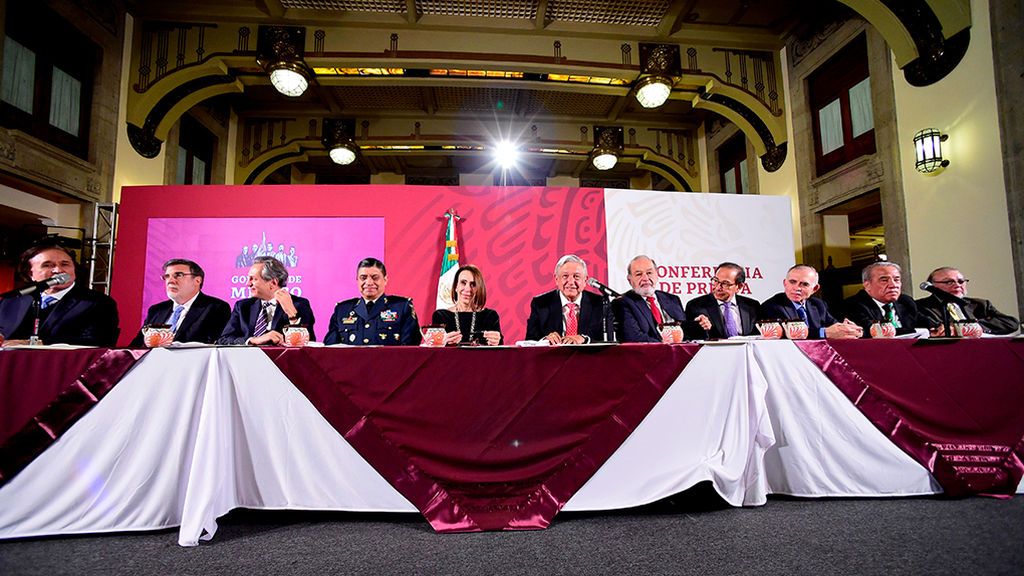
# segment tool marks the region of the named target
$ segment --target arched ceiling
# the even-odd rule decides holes
[[[779,49],[816,14],[847,9],[832,0],[523,0],[511,2],[476,2],[460,0],[134,0],[128,8],[135,19],[128,118],[132,144],[141,155],[155,156],[172,126],[182,114],[201,102],[231,109],[239,118],[236,181],[264,182],[279,168],[291,165],[324,181],[353,181],[381,171],[430,179],[478,171],[490,162],[488,148],[498,135],[518,137],[529,151],[523,170],[525,177],[594,176],[624,179],[649,171],[664,179],[663,186],[686,190],[700,186],[696,128],[711,117],[725,117],[746,133],[766,169],[773,170],[785,159],[786,142]],[[292,26],[303,31],[304,60],[317,74],[305,94],[294,99],[277,94],[255,59],[259,26]],[[644,75],[639,56],[647,43],[679,46],[680,65],[671,99],[658,109],[644,109],[634,97],[633,84]],[[341,167],[331,164],[319,139],[322,118],[354,118],[355,140],[363,149],[357,165]],[[624,158],[614,170],[599,174],[588,165],[596,126],[624,127]],[[867,12],[896,38],[903,33],[914,42],[913,28],[901,27],[906,10],[888,19],[887,2],[849,1],[850,8]],[[917,48],[901,50],[907,59],[928,51]],[[968,2],[944,1],[955,9]]]

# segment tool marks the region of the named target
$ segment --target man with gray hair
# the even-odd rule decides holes
[[[943,310],[945,307],[949,319],[955,321],[975,321],[982,326],[984,333],[999,335],[1011,334],[1019,329],[1020,324],[1016,318],[998,311],[989,300],[967,297],[967,280],[959,269],[951,267],[939,267],[928,276],[928,281],[938,292],[933,291],[931,296],[915,301],[920,314],[919,322],[926,327],[931,328],[936,335],[942,335],[944,320]]]
[[[546,340],[553,344],[578,344],[603,340],[604,319],[601,297],[594,293],[584,291],[588,279],[586,263],[576,255],[568,254],[561,257],[556,264],[554,272],[555,290],[537,296],[532,299],[530,313],[527,324],[526,340]]]
[[[896,329],[897,335],[914,333],[918,314],[914,299],[901,293],[902,280],[900,266],[892,262],[882,261],[870,264],[863,269],[862,274],[863,289],[853,296],[844,301],[845,316],[862,328],[864,337],[870,337],[870,329],[873,323],[891,323]]]
[[[284,341],[283,330],[288,325],[304,326],[308,331],[310,340],[315,340],[313,312],[307,299],[290,294],[286,288],[288,273],[283,264],[273,256],[256,257],[249,271],[248,282],[252,297],[240,300],[235,303],[229,320],[217,343],[235,345],[282,345]]]
[[[804,264],[799,264],[788,269],[786,277],[783,281],[784,291],[776,294],[761,304],[761,318],[770,319],[803,321],[808,326],[808,337],[812,339],[833,339],[860,338],[863,334],[862,328],[847,319],[840,321],[832,316],[824,300],[812,297],[820,288],[818,281],[818,273],[814,267]]]

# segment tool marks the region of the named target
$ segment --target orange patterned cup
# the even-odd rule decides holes
[[[782,326],[779,322],[769,321],[766,321],[757,323],[757,328],[760,333],[762,339],[780,339],[783,334],[783,330]]]
[[[963,321],[959,322],[956,322],[951,325],[951,330],[955,336],[959,336],[965,338],[981,338],[984,332],[983,329],[979,323],[970,321]]]
[[[445,344],[445,328],[442,326],[435,326],[425,326],[421,328],[423,336],[422,346],[430,347],[443,347]]]
[[[667,323],[660,326],[660,331],[662,342],[671,344],[674,343],[681,343],[684,338],[683,329],[679,324],[671,323]]]
[[[896,328],[891,322],[875,322],[871,325],[870,334],[872,338],[894,338],[896,335]]]
[[[289,347],[302,347],[309,343],[309,334],[307,328],[302,326],[289,326],[284,328],[283,332],[284,340],[283,345]]]
[[[807,339],[809,330],[806,323],[802,321],[790,321],[785,324],[785,331],[787,339],[798,340]]]
[[[142,329],[145,346],[152,348],[169,345],[173,341],[174,335],[169,326],[147,326]]]

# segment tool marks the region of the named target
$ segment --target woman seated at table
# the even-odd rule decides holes
[[[444,325],[446,332],[445,345],[456,345],[462,343],[479,343],[489,345],[497,345],[502,343],[503,337],[501,333],[499,316],[495,310],[486,308],[486,289],[481,271],[473,265],[466,265],[459,268],[456,274],[451,291],[451,296],[455,304],[450,309],[438,309],[432,315],[432,325]]]

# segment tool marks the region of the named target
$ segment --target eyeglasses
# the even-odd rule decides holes
[[[951,279],[939,281],[934,282],[934,284],[941,284],[951,286],[954,284],[965,285],[971,280],[962,278],[960,279]]]
[[[160,276],[161,280],[165,282],[172,278],[175,280],[179,280],[186,276],[195,276],[195,274],[182,272],[176,272],[172,274],[164,274]]]
[[[728,289],[738,285],[739,284],[727,281],[721,281],[716,278],[711,278],[711,285],[717,285],[723,288]]]

